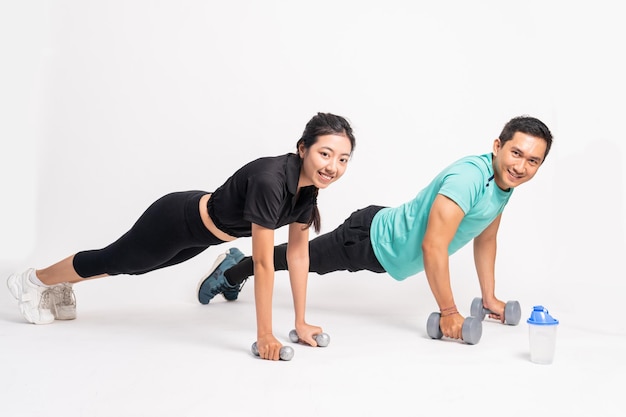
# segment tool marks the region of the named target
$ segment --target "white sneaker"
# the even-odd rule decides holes
[[[71,283],[60,283],[62,284],[55,285],[46,289],[42,295],[42,298],[50,297],[50,308],[53,315],[56,320],[72,320],[76,318],[76,300]]]
[[[30,274],[35,272],[32,268],[18,274],[12,274],[7,281],[7,285],[14,298],[18,301],[18,305],[23,316],[28,322],[36,324],[48,324],[54,322],[54,316],[51,311],[51,298],[49,295],[43,296],[49,288],[37,285],[32,283],[29,278]]]

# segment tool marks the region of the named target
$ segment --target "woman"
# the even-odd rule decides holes
[[[260,158],[247,164],[234,173],[224,184],[213,192],[195,191],[176,192],[163,196],[150,206],[127,233],[105,248],[78,252],[46,268],[37,270],[32,268],[9,277],[7,283],[11,293],[17,300],[22,314],[28,322],[44,325],[58,319],[75,318],[75,302],[71,285],[84,280],[122,274],[138,275],[180,263],[196,256],[211,246],[251,236],[255,273],[255,294],[257,317],[257,345],[260,358],[278,360],[281,346],[272,331],[272,298],[274,278],[274,230],[289,224],[288,253],[297,331],[311,342],[314,335],[321,332],[321,328],[307,324],[304,317],[309,263],[308,251],[309,229],[311,224],[318,233],[320,218],[316,201],[318,190],[325,188],[344,174],[355,144],[352,128],[343,117],[327,113],[319,113],[308,122],[296,146],[297,152],[274,157]]]

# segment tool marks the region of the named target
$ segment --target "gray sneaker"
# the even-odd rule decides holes
[[[71,283],[60,283],[62,284],[55,285],[49,288],[44,292],[43,296],[50,296],[50,309],[56,320],[72,320],[76,318],[76,299]]]
[[[23,317],[29,322],[35,324],[48,324],[54,322],[54,316],[51,311],[51,298],[49,294],[46,294],[50,288],[37,285],[30,281],[30,274],[34,272],[33,267],[21,273],[10,275],[7,281],[7,285],[12,296],[18,301],[18,305]]]

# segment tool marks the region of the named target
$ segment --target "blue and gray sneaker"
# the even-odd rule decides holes
[[[234,301],[238,299],[238,296],[244,285],[247,280],[247,277],[243,282],[233,287],[229,287],[229,288],[223,291],[223,295],[226,300],[229,301]]]
[[[208,304],[212,298],[221,293],[223,293],[226,299],[230,301],[236,300],[241,286],[237,285],[233,286],[228,283],[224,275],[225,271],[235,265],[246,256],[237,248],[233,248],[218,257],[209,271],[201,280],[198,287],[198,299],[201,304]]]

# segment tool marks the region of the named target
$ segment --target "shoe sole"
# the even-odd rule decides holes
[[[19,302],[21,297],[21,290],[20,292],[21,287],[17,285],[16,281],[17,279],[17,275],[13,274],[14,275],[10,275],[7,281],[7,286],[12,296]]]
[[[57,307],[56,312],[57,313],[53,312],[53,313],[55,320],[72,320],[76,319],[76,312],[74,309],[70,309],[68,308],[66,312],[65,309],[58,309]]]
[[[197,286],[197,297],[199,302],[200,300],[200,291],[201,287],[204,283],[209,277],[219,266],[222,262],[226,259],[227,255],[226,253],[223,253],[218,256],[210,270],[204,275]],[[200,303],[205,305],[208,304],[209,303],[205,303]]]
[[[8,277],[10,278],[7,281],[7,287],[9,287],[9,291],[13,297],[18,302],[20,302],[22,297],[22,288],[21,286],[17,284],[18,276],[14,274]]]

